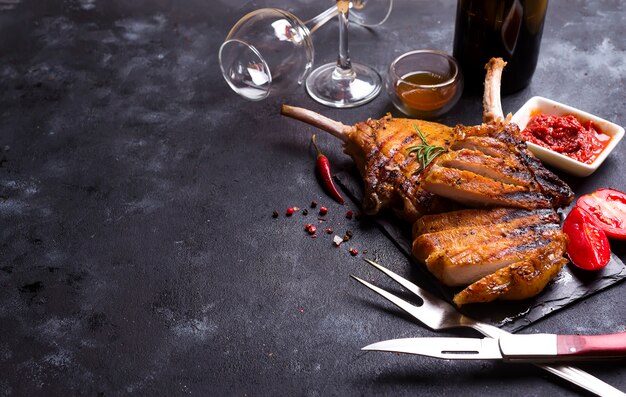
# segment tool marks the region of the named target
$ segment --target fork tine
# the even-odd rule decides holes
[[[362,284],[380,295],[389,301],[405,311],[425,325],[431,329],[435,329],[436,324],[431,324],[427,323],[431,320],[424,315],[426,313],[420,313],[420,307],[414,305],[398,297],[393,294],[353,275],[349,275],[354,279]]]
[[[425,292],[425,291],[413,283],[388,269],[366,258],[364,258],[365,261],[377,269],[382,272],[405,288],[410,291],[416,295],[421,297],[420,295]]]
[[[440,306],[443,302],[440,298],[436,297],[432,294],[406,279],[402,277],[390,270],[366,258],[364,258],[365,261],[377,269],[385,274],[408,290],[422,299],[426,305]]]

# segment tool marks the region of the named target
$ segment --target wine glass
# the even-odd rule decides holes
[[[312,68],[314,57],[314,49],[311,36],[320,27],[337,15],[337,6],[332,6],[317,16],[305,22],[290,12],[275,8],[265,8],[254,11],[241,18],[232,28],[219,50],[219,62],[223,77],[234,91],[246,99],[261,100],[272,94],[289,92],[294,86],[302,84]],[[356,23],[369,27],[379,25],[387,19],[392,7],[392,0],[353,0],[351,6],[355,9]]]
[[[328,106],[339,108],[350,108],[364,104],[372,100],[380,93],[382,86],[381,76],[372,68],[366,65],[351,62],[348,47],[348,28],[349,0],[336,0],[339,20],[339,54],[337,62],[323,65],[314,70],[306,80],[306,89],[310,96],[318,102]],[[357,6],[365,6],[378,3],[374,0],[364,0],[358,2]],[[384,22],[389,13],[385,16],[379,24]],[[389,0],[389,12],[393,1]]]

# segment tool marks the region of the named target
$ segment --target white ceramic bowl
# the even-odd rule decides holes
[[[624,135],[624,128],[618,125],[583,111],[546,98],[535,96],[528,100],[512,117],[512,122],[516,123],[522,131],[525,128],[532,116],[538,113],[559,116],[571,114],[582,122],[588,121],[592,121],[595,126],[611,138],[607,146],[591,164],[586,164],[546,148],[527,142],[528,148],[544,163],[567,172],[573,175],[583,177],[592,174],[604,161],[611,152],[617,145]]]

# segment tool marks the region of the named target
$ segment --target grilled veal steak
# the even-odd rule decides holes
[[[363,212],[372,215],[385,208],[395,209],[401,219],[413,222],[424,214],[437,213],[454,208],[449,201],[454,200],[471,207],[500,206],[530,209],[564,207],[573,200],[573,191],[555,175],[544,167],[528,149],[519,136],[519,128],[505,119],[500,106],[499,94],[501,73],[505,63],[501,59],[489,61],[485,86],[483,124],[473,127],[459,126],[452,128],[440,124],[419,120],[395,118],[388,115],[378,120],[368,120],[352,126],[348,126],[305,109],[282,105],[281,114],[309,123],[329,132],[344,142],[344,151],[353,158],[364,180],[365,193],[362,202]],[[421,131],[428,145],[443,147],[447,152],[424,169],[410,148],[424,144],[416,129]]]

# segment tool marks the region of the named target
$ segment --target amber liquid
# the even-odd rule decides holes
[[[460,65],[465,77],[465,86],[468,91],[478,92],[482,90],[485,73],[484,66],[491,57],[502,57],[507,63],[502,76],[502,93],[509,93],[517,91],[527,86],[530,82],[537,64],[545,16],[549,0],[458,0],[453,53]]]
[[[447,82],[450,78],[430,72],[414,72],[401,77],[396,86],[396,92],[404,104],[413,109],[424,111],[428,111],[438,109],[442,107],[453,98],[457,88],[456,85],[429,88],[415,86],[417,85],[421,86],[436,85]]]

